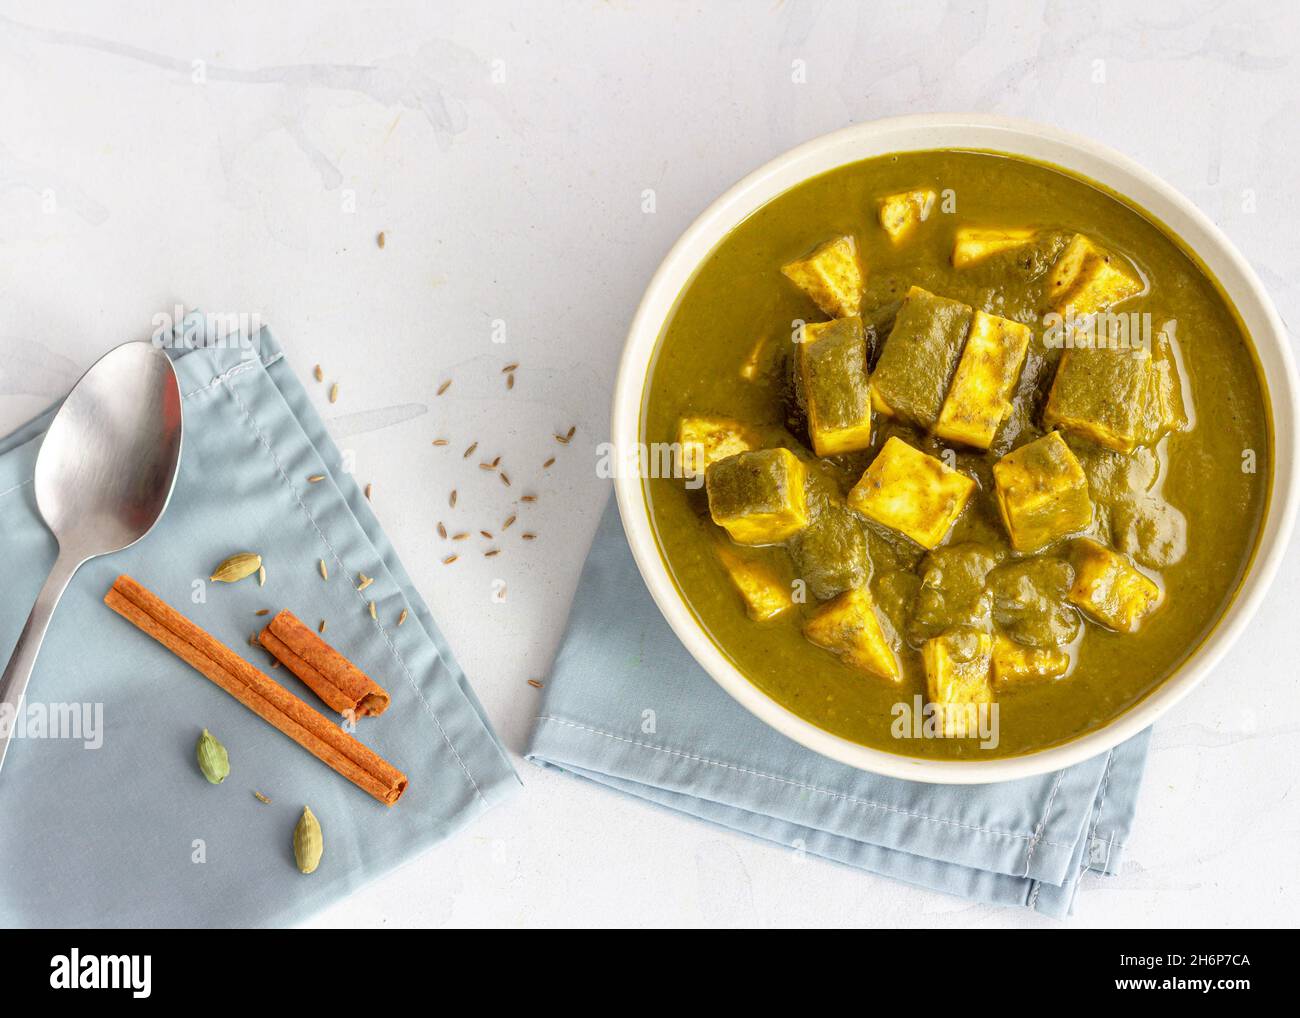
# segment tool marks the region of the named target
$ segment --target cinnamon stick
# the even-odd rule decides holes
[[[327,706],[341,713],[351,712],[354,716],[379,715],[389,706],[390,696],[385,690],[286,609],[281,611],[264,627],[258,638],[261,645],[316,693]]]
[[[388,806],[396,802],[407,786],[407,776],[341,729],[335,723],[303,702],[127,575],[119,576],[103,599],[107,605],[181,658],[240,702],[346,778]]]

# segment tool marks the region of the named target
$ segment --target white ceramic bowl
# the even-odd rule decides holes
[[[658,551],[640,479],[622,470],[615,482],[624,528],[643,578],[673,630],[705,670],[735,699],[777,731],[828,757],[869,771],[912,780],[947,783],[979,783],[1008,780],[1060,769],[1103,752],[1149,726],[1211,672],[1257,610],[1283,556],[1297,505],[1296,434],[1297,377],[1284,327],[1256,275],[1222,232],[1189,200],[1132,160],[1098,143],[1032,122],[984,115],[936,114],[893,118],[851,127],[813,140],[773,160],[732,187],[693,223],[666,257],[650,283],[631,326],[617,380],[612,416],[612,438],[617,450],[631,450],[639,440],[648,366],[678,297],[715,246],[750,213],[792,187],[836,167],[888,153],[935,149],[973,149],[1003,152],[1058,166],[1105,185],[1154,216],[1196,253],[1232,301],[1251,336],[1267,382],[1274,445],[1272,493],[1254,561],[1228,611],[1194,656],[1143,700],[1101,728],[1061,745],[1025,755],[982,761],[925,760],[881,751],[838,737],[797,716],[764,694],[722,655],[678,594]]]

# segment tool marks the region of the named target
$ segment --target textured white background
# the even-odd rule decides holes
[[[643,286],[675,237],[709,201],[746,172],[796,143],[847,124],[904,112],[970,110],[1028,116],[1095,137],[1139,159],[1186,193],[1223,226],[1259,271],[1286,319],[1296,319],[1300,255],[1295,176],[1300,148],[1300,11],[1293,3],[1207,3],[475,3],[471,12],[423,4],[184,2],[68,5],[0,0],[0,434],[47,406],[105,348],[150,334],[153,315],[176,304],[262,315],[304,378],[318,360],[343,394],[325,413],[363,481],[374,481],[377,511],[517,760],[538,695],[525,680],[546,674],[605,490],[592,469],[622,338]],[[321,915],[320,924],[1060,925],[1042,918],[930,894],[731,835],[520,764],[526,791],[444,846]],[[1300,567],[1293,553],[1262,612],[1221,669],[1159,726],[1126,867],[1116,879],[1086,878],[1073,925],[1293,924],[1300,909],[1300,768],[1295,613]],[[511,493],[458,454],[472,437],[542,494],[532,520],[542,540],[443,569],[433,527],[452,485],[486,522],[503,518]],[[499,367],[520,361],[516,389],[507,394]],[[575,423],[576,442],[562,450],[548,436]],[[489,599],[494,578],[509,584],[506,604]],[[643,189],[656,190],[657,212],[642,213]],[[491,343],[494,319],[506,322],[506,344]],[[791,82],[794,60],[806,62],[806,84]],[[557,451],[561,460],[543,480],[539,463]]]

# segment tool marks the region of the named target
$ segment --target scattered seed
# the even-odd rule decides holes
[[[308,483],[315,484],[325,479],[325,475],[321,474],[315,474],[307,477]]]
[[[499,554],[500,550],[496,548],[492,548],[484,552],[484,557],[493,557]]]
[[[272,800],[259,791],[254,791],[253,793],[256,799],[262,803],[268,805],[272,803]]]
[[[362,591],[366,589],[374,582],[372,578],[367,576],[363,573],[358,573],[359,581],[357,588],[358,591]]]
[[[519,366],[518,362],[512,362],[501,369],[501,373],[508,374],[516,370]]]
[[[532,494],[531,494],[521,496],[520,501],[526,503],[533,503],[537,501],[537,496]]]
[[[493,536],[491,533],[485,530],[480,530],[480,535],[487,539],[491,540]]]
[[[281,663],[278,659],[272,659],[269,663],[269,669],[274,670],[280,667]]]
[[[329,391],[329,401],[331,404],[336,403],[339,393],[339,383],[333,383]]]
[[[505,486],[511,486],[511,482],[508,475],[503,471],[499,475],[501,480]]]
[[[444,539],[447,537],[447,532],[445,527],[443,523],[439,522],[437,525],[437,531],[439,536]]]
[[[543,688],[543,683],[536,679],[528,679],[527,681],[529,685],[533,687],[538,689]]]
[[[372,619],[377,620],[377,611],[375,603],[371,601],[368,606],[369,613]]]
[[[382,250],[385,246],[386,239],[384,231],[380,231],[378,234],[376,239],[378,247]]]
[[[547,469],[553,465],[556,462],[555,457],[551,457],[545,461],[543,465],[543,469]]]
[[[259,566],[258,573],[258,580],[259,586],[264,586],[266,581],[266,570],[264,566]]]
[[[488,462],[484,462],[479,464],[479,469],[487,471],[494,471],[495,469],[494,465]]]
[[[255,616],[261,617],[269,614],[269,609],[259,609],[254,612]]]
[[[323,381],[323,371],[321,366],[319,363],[314,366],[313,373],[315,380],[319,382]]]
[[[318,563],[320,574],[323,580],[328,580],[329,576],[327,567],[324,559],[320,559]]]
[[[400,626],[407,620],[408,614],[407,609],[403,609],[400,613],[398,618],[397,625]]]
[[[553,436],[557,442],[567,445],[570,440],[567,436],[561,435],[557,433]]]
[[[324,633],[327,627],[326,620],[322,618],[319,623],[318,630],[319,633]]]
[[[452,536],[452,541],[458,541],[466,539],[471,535],[467,532],[458,532]]]
[[[445,446],[449,444],[448,440],[444,438],[440,438],[433,440],[432,445],[438,447]]]
[[[445,393],[452,383],[452,380],[448,379],[442,383],[436,391],[436,395],[440,396]]]
[[[373,485],[372,483],[367,483],[364,490],[364,494],[367,501],[371,500]]]
[[[255,647],[260,646],[260,642],[258,638],[258,634],[255,632],[250,634],[248,642],[250,646],[254,646]]]
[[[458,555],[450,555],[442,560],[442,564],[447,565],[451,564],[458,560]]]
[[[449,499],[449,503],[450,507],[454,508],[456,504],[457,500],[457,492],[454,488],[450,494]]]
[[[490,465],[494,469],[498,467],[501,461],[502,457],[499,455],[492,460]]]
[[[501,529],[504,531],[508,529],[515,522],[517,517],[514,515],[510,515],[504,522]]]
[[[478,441],[473,441],[466,449],[463,454],[463,458],[468,459],[470,455],[474,452],[478,445]]]
[[[522,539],[530,541],[536,539],[536,534],[531,532],[523,532],[521,535]]]
[[[512,373],[507,376],[507,390],[513,389],[515,377]]]

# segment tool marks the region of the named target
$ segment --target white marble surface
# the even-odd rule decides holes
[[[1295,167],[1300,151],[1300,10],[1292,3],[965,3],[471,4],[472,12],[425,4],[167,2],[76,5],[0,0],[0,433],[45,407],[106,347],[150,334],[153,315],[177,304],[262,315],[304,376],[318,360],[342,393],[325,415],[374,488],[378,512],[517,761],[538,695],[525,681],[547,671],[605,489],[592,470],[622,335],[646,280],[674,238],[709,201],[742,174],[796,143],[846,124],[908,111],[972,110],[1024,115],[1090,135],[1135,156],[1192,197],[1241,246],[1290,320],[1300,305],[1300,237]],[[442,847],[319,916],[320,925],[1061,925],[1026,913],[981,907],[818,862],[643,806],[519,762],[526,791]],[[1159,727],[1127,865],[1116,879],[1087,878],[1072,925],[1293,924],[1300,907],[1300,769],[1295,608],[1300,586],[1300,552],[1292,554],[1263,611],[1221,669]],[[534,546],[445,570],[432,529],[451,486],[491,520],[508,504],[507,490],[458,457],[471,438],[540,490]],[[577,423],[574,446],[561,451],[548,435]],[[520,361],[516,389],[506,392],[500,365]],[[505,604],[490,599],[495,578],[509,584]],[[455,448],[440,457],[429,441],[442,433]],[[559,464],[542,479],[541,460],[559,450]],[[655,214],[642,213],[645,188],[657,194]],[[806,83],[791,82],[794,60],[805,61]],[[506,344],[491,342],[495,320],[505,322]]]

